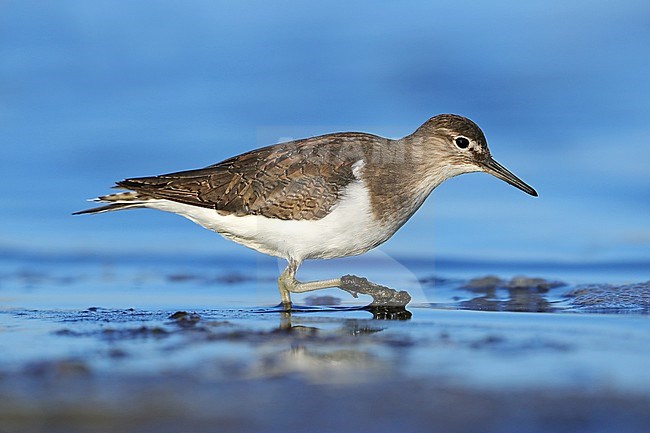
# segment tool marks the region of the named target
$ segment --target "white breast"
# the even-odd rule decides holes
[[[360,179],[347,186],[340,201],[330,214],[319,220],[283,220],[254,215],[243,216],[221,215],[216,210],[183,204],[167,200],[152,200],[143,204],[147,207],[179,214],[208,229],[214,231],[231,240],[263,253],[287,259],[291,258],[300,262],[309,258],[333,258],[361,254],[387,240],[393,234],[389,227],[382,227],[372,214],[368,191]]]

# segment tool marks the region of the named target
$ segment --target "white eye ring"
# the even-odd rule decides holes
[[[469,139],[463,136],[459,136],[454,139],[454,144],[461,149],[465,149],[469,147],[470,143]]]

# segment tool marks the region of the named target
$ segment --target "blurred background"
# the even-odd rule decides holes
[[[517,2],[409,1],[380,4],[375,2],[149,1],[0,1],[0,251],[54,254],[185,253],[224,255],[256,254],[174,215],[144,210],[74,218],[70,213],[88,206],[85,200],[106,192],[115,180],[201,167],[266,144],[336,131],[364,131],[395,138],[408,134],[432,115],[449,112],[468,116],[483,128],[495,158],[539,191],[535,199],[485,174],[464,175],[442,184],[406,226],[380,248],[383,254],[400,257],[587,262],[646,262],[650,257],[650,6],[642,0]]]

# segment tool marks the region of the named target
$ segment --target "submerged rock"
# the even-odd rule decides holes
[[[515,276],[508,282],[507,287],[510,289],[516,289],[537,290],[541,292],[550,290],[551,289],[564,286],[567,284],[561,281],[553,280],[548,280],[543,278],[520,276]]]
[[[570,304],[577,310],[589,312],[641,312],[645,314],[650,313],[650,280],[649,282],[624,285],[585,285],[569,291],[565,295],[569,300]]]
[[[471,299],[460,302],[459,306],[465,309],[489,311],[545,312],[554,310],[545,294],[554,288],[565,286],[563,282],[536,277],[516,276],[509,280],[502,279],[495,276],[490,275],[470,280],[459,288],[473,293],[475,297]]]
[[[462,288],[467,290],[480,292],[493,290],[499,288],[536,291],[540,292],[559,287],[565,286],[566,283],[555,280],[548,280],[544,278],[521,276],[515,276],[508,281],[492,275],[476,278],[468,281]]]

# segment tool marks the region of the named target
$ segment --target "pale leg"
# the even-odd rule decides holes
[[[323,289],[340,287],[341,283],[341,279],[337,278],[319,281],[303,282],[296,280],[295,276],[299,263],[292,261],[290,261],[288,266],[282,273],[278,279],[278,287],[281,297],[282,303],[285,308],[290,308],[291,304],[290,293],[301,293]]]
[[[291,302],[290,293],[300,293],[329,288],[340,288],[349,293],[356,298],[360,294],[368,295],[373,298],[372,307],[404,308],[410,301],[411,297],[406,291],[397,291],[393,289],[370,282],[365,278],[349,275],[338,278],[318,281],[302,282],[296,280],[295,275],[298,267],[300,263],[290,260],[287,267],[278,278],[278,288],[281,296],[282,304],[285,310],[291,310]]]

